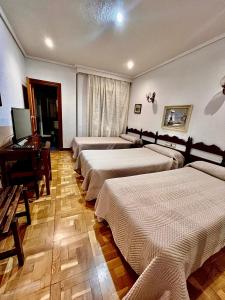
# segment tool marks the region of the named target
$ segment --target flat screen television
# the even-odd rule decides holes
[[[14,133],[13,142],[16,143],[32,135],[31,121],[30,118],[30,111],[29,109],[17,108],[12,108],[11,112],[12,116],[13,130]]]

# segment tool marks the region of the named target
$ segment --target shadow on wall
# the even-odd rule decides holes
[[[213,115],[218,112],[220,108],[221,108],[224,103],[225,105],[225,94],[224,96],[223,92],[219,92],[212,98],[205,108],[204,113],[207,115]]]
[[[153,109],[153,113],[156,114],[158,110],[158,106],[156,102],[155,101],[152,105]]]

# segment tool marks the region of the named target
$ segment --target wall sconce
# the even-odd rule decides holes
[[[147,95],[146,93],[146,98],[149,103],[154,103],[155,102],[155,98],[156,94],[154,91],[151,95],[150,91]]]
[[[223,89],[223,93],[225,96],[225,75],[221,80],[220,82],[221,86]]]

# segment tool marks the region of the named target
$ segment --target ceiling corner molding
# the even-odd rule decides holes
[[[39,61],[47,63],[55,64],[61,66],[68,67],[66,68],[71,68],[75,69],[74,65],[70,64],[66,64],[61,62],[56,61],[42,58],[28,55],[26,55],[26,57],[27,59]]]
[[[197,51],[221,40],[225,39],[225,33],[224,33],[212,39],[197,46],[178,55],[164,62],[146,70],[147,71],[142,72],[137,75],[133,77],[135,79],[153,71],[154,71],[160,68],[177,60],[192,53],[197,52]]]
[[[16,35],[5,14],[1,6],[0,7],[0,17],[4,23],[9,32],[14,40],[18,47],[22,53],[24,57],[26,57],[26,53],[22,45]]]
[[[95,75],[113,79],[120,80],[124,81],[131,82],[133,81],[133,77],[127,76],[122,74],[110,72],[105,70],[95,68],[82,65],[75,65],[76,73],[79,74],[79,73]]]

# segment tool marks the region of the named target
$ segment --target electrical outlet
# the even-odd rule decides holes
[[[166,143],[166,146],[172,148],[176,148],[176,144],[170,143]]]
[[[176,144],[171,143],[171,147],[174,148],[176,148]]]

